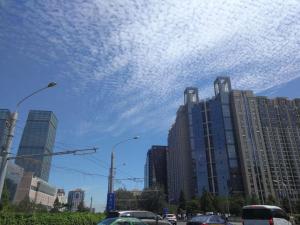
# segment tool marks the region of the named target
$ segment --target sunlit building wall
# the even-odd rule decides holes
[[[258,105],[258,109],[260,117],[263,135],[266,147],[267,156],[271,173],[271,177],[277,198],[282,200],[284,198],[288,197],[295,202],[300,199],[300,99],[291,100],[284,98],[280,98],[270,99],[266,97],[257,97],[256,100]]]
[[[274,196],[274,191],[268,159],[261,124],[256,98],[252,91],[240,91],[234,90],[231,95],[232,101],[232,107],[234,114],[234,121],[238,145],[240,161],[241,160],[243,179],[245,190],[245,194],[249,196],[257,196],[262,204],[266,203],[269,196]]]

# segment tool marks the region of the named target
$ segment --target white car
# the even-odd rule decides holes
[[[275,206],[265,205],[251,205],[243,207],[242,220],[243,218],[243,225],[292,225],[292,224],[289,217],[286,212],[279,207]]]
[[[177,224],[177,220],[176,215],[172,214],[166,214],[166,216],[165,214],[163,218],[169,221],[171,224],[176,225]]]

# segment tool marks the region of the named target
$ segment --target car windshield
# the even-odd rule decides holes
[[[99,223],[97,224],[100,225],[108,225],[114,222],[114,220],[115,222],[117,218],[109,218],[107,219],[106,219],[102,221]]]
[[[256,208],[249,208],[247,209],[243,209],[242,218],[245,219],[262,220],[267,220],[271,218],[272,216],[271,210],[270,209]]]
[[[133,212],[127,212],[120,216],[124,217],[127,216],[134,217],[140,219],[156,219],[156,215],[154,213],[150,212],[143,211],[139,212],[140,211],[137,211]]]

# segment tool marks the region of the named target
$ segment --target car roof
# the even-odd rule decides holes
[[[116,211],[120,213],[125,213],[138,212],[149,212],[151,211],[141,210],[126,210],[122,211]]]
[[[256,208],[265,209],[281,209],[280,207],[271,205],[246,205],[248,206],[244,206],[243,209],[252,209]]]

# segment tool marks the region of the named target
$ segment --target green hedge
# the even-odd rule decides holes
[[[104,218],[104,214],[81,213],[42,213],[30,214],[10,213],[0,213],[0,225],[95,225]]]

